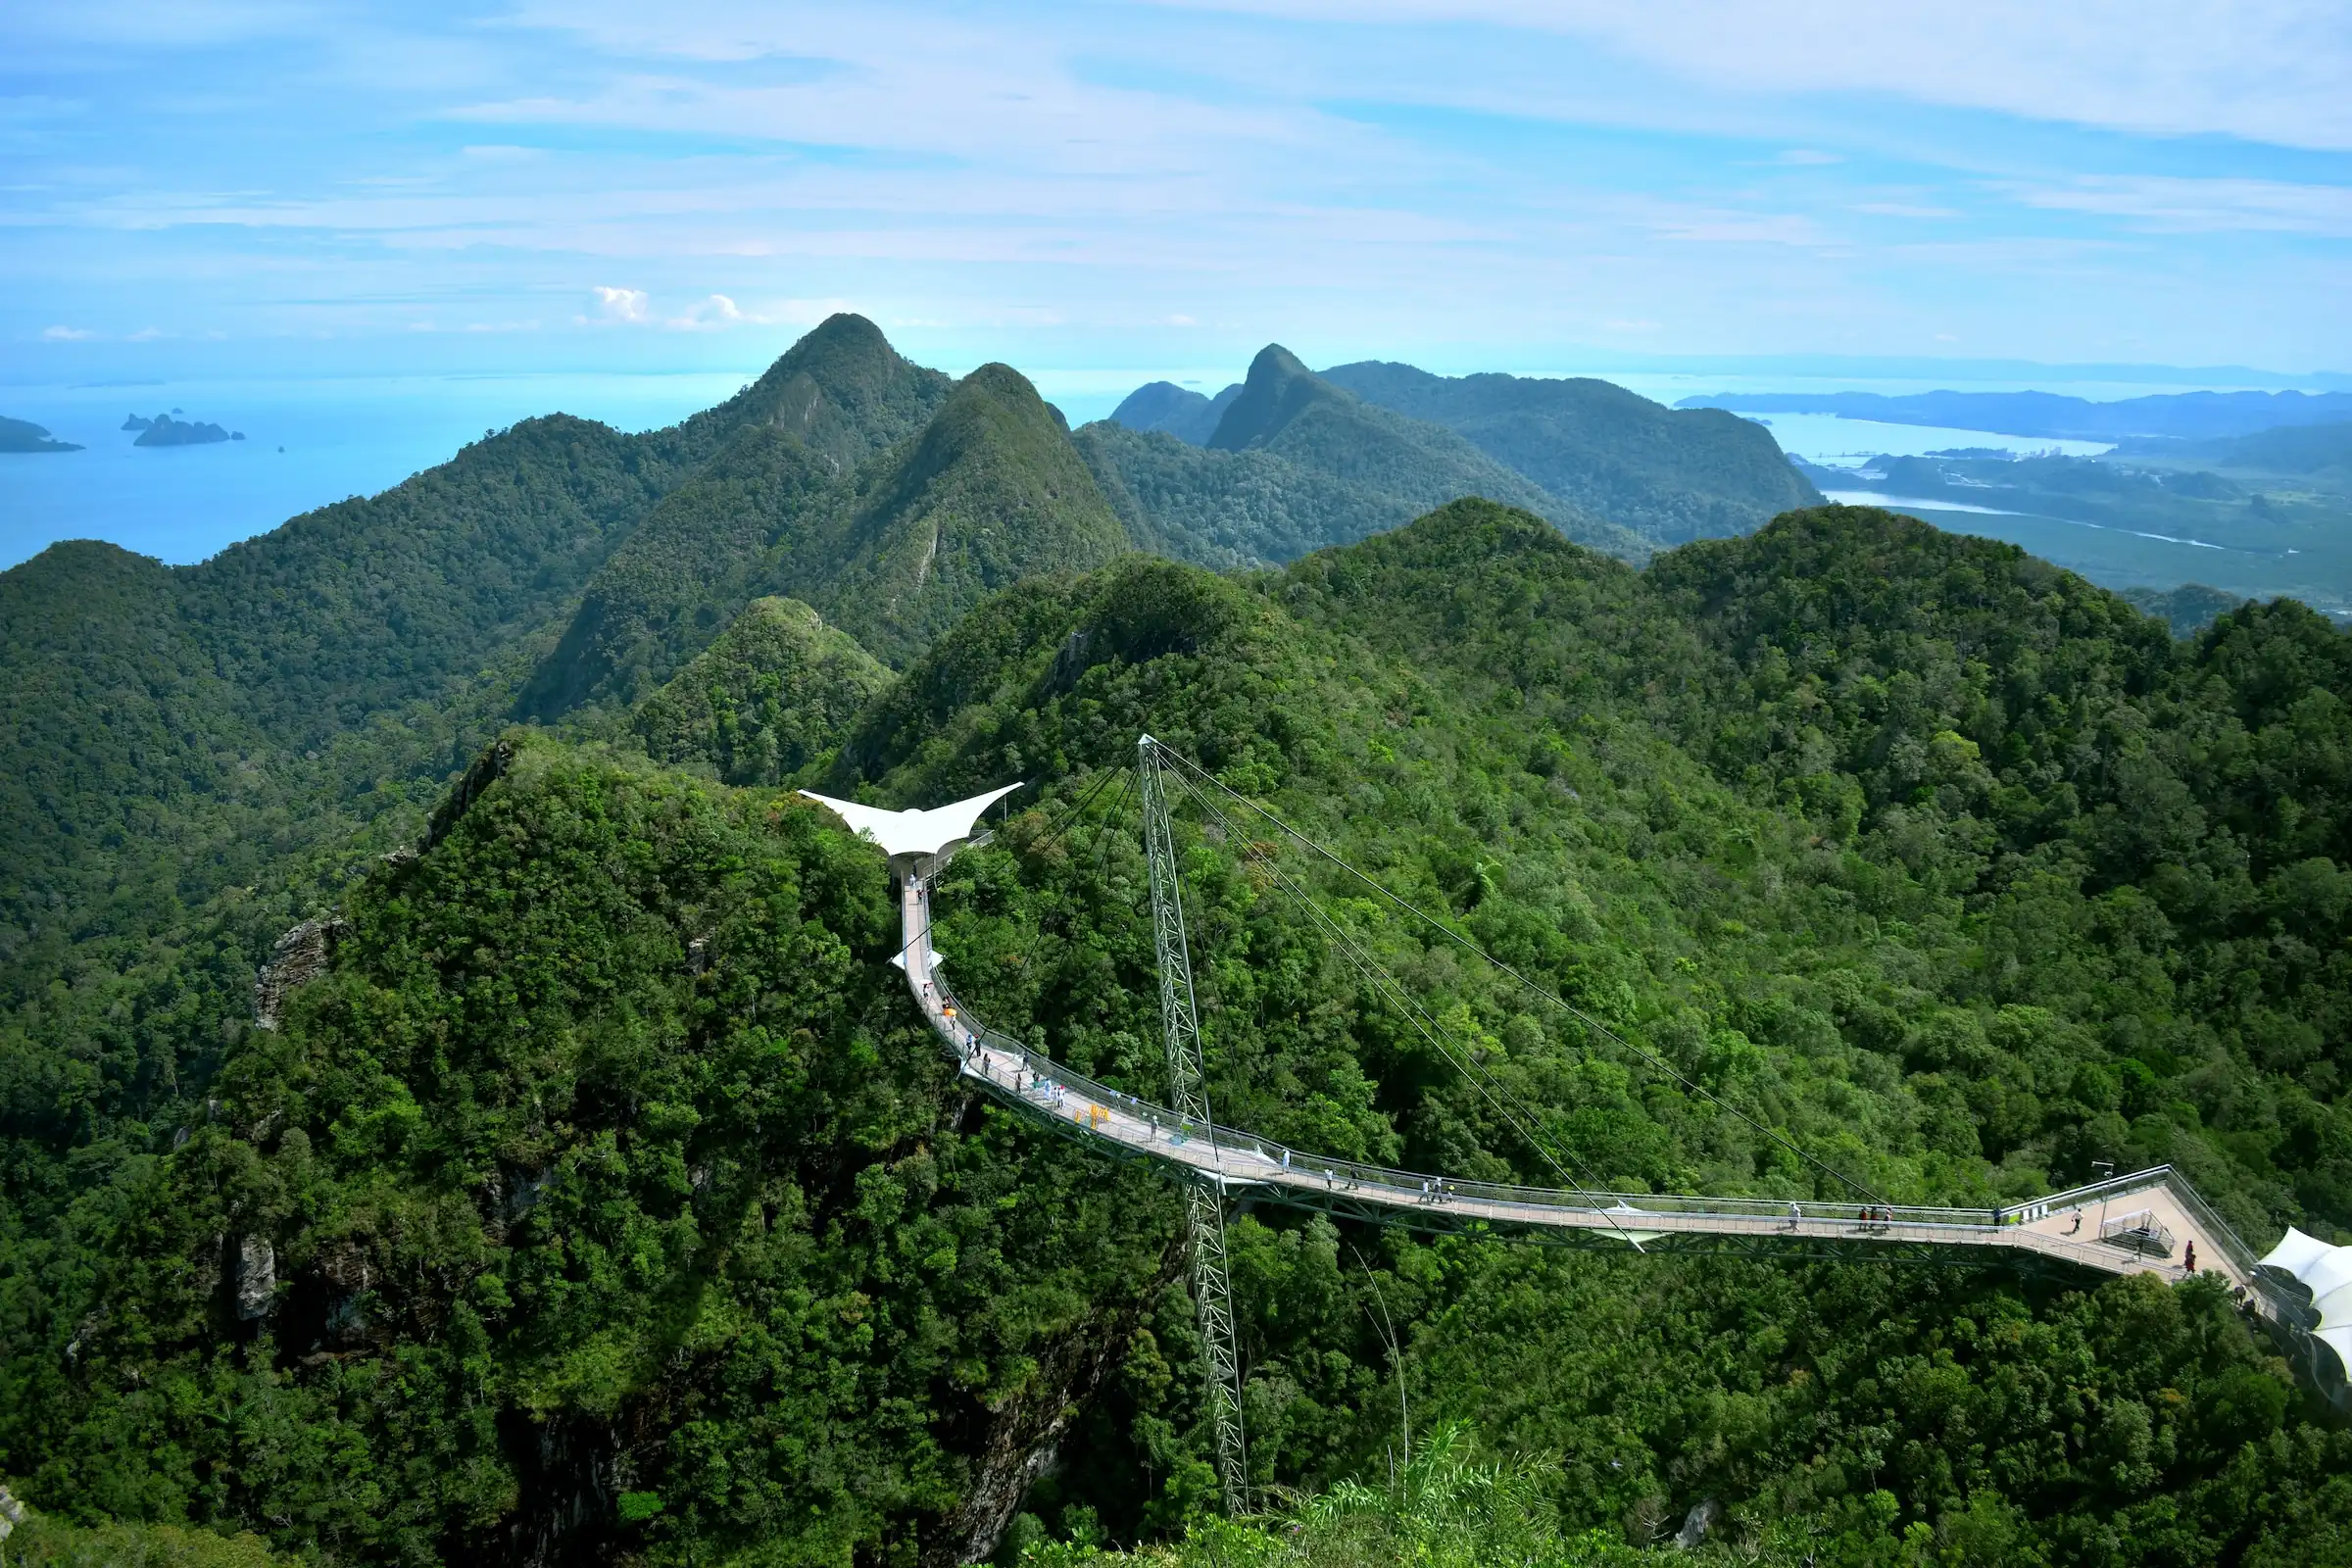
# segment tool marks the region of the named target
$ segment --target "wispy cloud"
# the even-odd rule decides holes
[[[1947,207],[1893,201],[1859,201],[1850,204],[1849,210],[1855,213],[1872,216],[1923,220],[1948,220],[1961,216],[1958,210]]]
[[[2149,232],[2189,233],[2271,231],[2352,238],[2352,186],[2304,184],[2256,179],[2080,175],[2066,182],[2011,185],[2008,192],[2030,207],[2121,217]]]
[[[2345,11],[2279,0],[2087,0],[2052,11],[2014,0],[1889,6],[1834,0],[1203,0],[1200,5],[1010,0],[982,14],[935,0],[714,0],[662,14],[621,0],[520,0],[492,20],[205,2],[142,38],[125,4],[34,17],[22,92],[76,112],[0,118],[13,176],[0,195],[12,290],[0,293],[0,335],[27,344],[61,321],[120,345],[166,301],[183,353],[209,330],[286,340],[401,335],[417,352],[459,353],[467,337],[540,329],[592,355],[709,364],[770,352],[786,333],[850,299],[943,363],[1045,353],[1131,365],[1164,351],[1197,368],[1267,339],[1399,356],[1424,343],[1560,366],[1580,344],[1643,339],[1663,352],[1911,351],[1952,333],[1984,353],[2096,358],[2125,338],[2180,361],[2351,362],[2349,165],[2324,148],[2352,145]]]
[[[2296,147],[2352,149],[2352,13],[2335,0],[2074,0],[2056,7],[2037,0],[1936,0],[1892,6],[1881,0],[1802,0],[1769,6],[1742,0],[1654,0],[1632,6],[1613,0],[1201,0],[1204,5],[1356,25],[1483,23],[1502,28],[1592,37],[1693,79],[1751,91],[1861,93],[2139,132],[2228,135]]]
[[[40,335],[44,340],[61,342],[88,340],[98,335],[89,330],[62,324],[54,324],[44,328]]]

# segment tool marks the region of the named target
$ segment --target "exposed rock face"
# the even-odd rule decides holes
[[[256,979],[255,1013],[258,1028],[276,1029],[286,999],[295,989],[323,973],[332,956],[335,940],[344,926],[339,918],[328,916],[304,921],[285,933],[276,944],[271,960],[263,967]]]
[[[959,1503],[930,1536],[920,1558],[922,1568],[944,1568],[980,1563],[991,1558],[1030,1488],[1058,1458],[1058,1443],[1073,1417],[1092,1396],[1122,1347],[1129,1343],[1154,1298],[1181,1273],[1185,1258],[1181,1238],[1163,1254],[1156,1283],[1114,1310],[1097,1312],[1040,1356],[1038,1375],[1030,1391],[990,1410],[980,1437],[976,1468]]]
[[[275,1283],[273,1247],[267,1240],[250,1236],[238,1239],[235,1265],[234,1292],[237,1317],[242,1321],[256,1321],[269,1315],[273,1302]]]
[[[1713,1525],[1720,1519],[1723,1510],[1719,1501],[1711,1497],[1703,1500],[1690,1509],[1676,1539],[1677,1544],[1686,1549],[1695,1548],[1702,1544]]]

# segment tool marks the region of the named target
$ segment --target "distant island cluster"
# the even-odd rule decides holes
[[[182,421],[172,416],[184,412],[176,409],[168,414],[160,414],[151,418],[129,415],[121,429],[139,432],[133,445],[143,447],[163,447],[210,444],[227,441],[243,441],[245,437],[242,431],[231,432],[215,423]]]
[[[129,414],[120,428],[126,432],[137,432],[133,446],[159,448],[246,441],[244,432],[229,430],[216,423],[181,419],[184,410],[174,409],[149,417]],[[80,444],[56,439],[47,428],[28,420],[0,416],[0,454],[66,453],[84,450]]]

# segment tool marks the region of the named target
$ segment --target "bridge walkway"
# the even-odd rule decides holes
[[[2164,1167],[1997,1209],[1788,1201],[1782,1200],[1600,1193],[1477,1182],[1383,1167],[1297,1151],[1238,1130],[1190,1124],[1165,1107],[1097,1083],[980,1022],[960,1005],[942,978],[932,942],[928,877],[912,873],[902,880],[903,962],[912,994],[931,1024],[956,1054],[962,1074],[995,1097],[1107,1152],[1170,1165],[1230,1195],[1426,1230],[1461,1229],[1480,1224],[1522,1229],[1547,1239],[1663,1250],[1756,1250],[1838,1256],[1905,1255],[1958,1262],[2005,1251],[2016,1260],[2066,1263],[2112,1275],[2146,1273],[2182,1278],[2191,1244],[2197,1269],[2218,1272],[2257,1301],[2255,1256],[2174,1171]]]

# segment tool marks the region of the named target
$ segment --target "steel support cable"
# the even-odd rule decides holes
[[[1317,921],[1377,994],[1392,1002],[1449,1063],[1477,1088],[1502,1118],[1577,1196],[1639,1251],[1640,1247],[1598,1198],[1598,1186],[1590,1184],[1591,1170],[1570,1156],[1584,1182],[1569,1172],[1538,1130],[1542,1120],[1505,1085],[1497,1085],[1482,1065],[1455,1054],[1446,1041],[1444,1027],[1377,959],[1361,949],[1344,929],[1268,858],[1256,858],[1292,897]],[[1223,813],[1180,774],[1179,778],[1193,798],[1232,837],[1246,844]],[[1504,1095],[1519,1105],[1517,1111],[1503,1102]]]
[[[1097,855],[1093,870],[1093,880],[1099,887],[1107,863],[1107,846],[1112,840],[1111,825],[1116,822],[1122,813],[1135,786],[1134,774],[1122,767],[1123,776],[1119,792],[1104,814],[1104,825],[1098,833]]]
[[[1249,800],[1180,754],[1160,745],[1159,750],[1188,773],[1200,779],[1404,910],[1525,988],[1710,1102],[1728,1112],[1814,1167],[1877,1204],[1892,1206],[1890,1200],[1796,1145],[1786,1136],[1696,1083],[1663,1059],[1635,1045],[1588,1013],[1534,981],[1355,867],[1270,811]]]
[[[1121,765],[1101,771],[1086,788],[1078,792],[1075,801],[1066,807],[1052,827],[1034,843],[1033,848],[1042,848],[1055,839],[1073,823],[1112,778],[1126,773],[1125,765]]]
[[[1036,841],[1032,849],[1043,848],[1063,833],[1108,782],[1127,773],[1124,764],[1100,772],[1087,789],[1080,792],[1077,801],[1065,809],[1054,825]],[[913,948],[911,940],[902,945],[896,956],[902,957]],[[1119,800],[1123,803],[1125,787],[1133,781],[1122,777],[1122,792]],[[1030,948],[1025,952],[1033,952],[1036,932],[1032,929]],[[924,880],[927,884],[932,879],[925,876]],[[938,873],[935,865],[933,875]]]
[[[1106,816],[1106,825],[1123,807],[1126,792],[1132,781],[1125,764],[1100,772],[1089,788],[1079,792],[1075,804],[1066,808],[1057,822],[1030,846],[1033,852],[1041,851],[1052,844],[1079,820],[1088,807],[1098,798],[1113,777],[1120,778],[1120,791]],[[1035,957],[1038,946],[1043,935],[1042,922],[1031,921],[1021,951],[1022,969],[1025,973]],[[1097,831],[1098,849],[1107,840],[1107,828]]]

